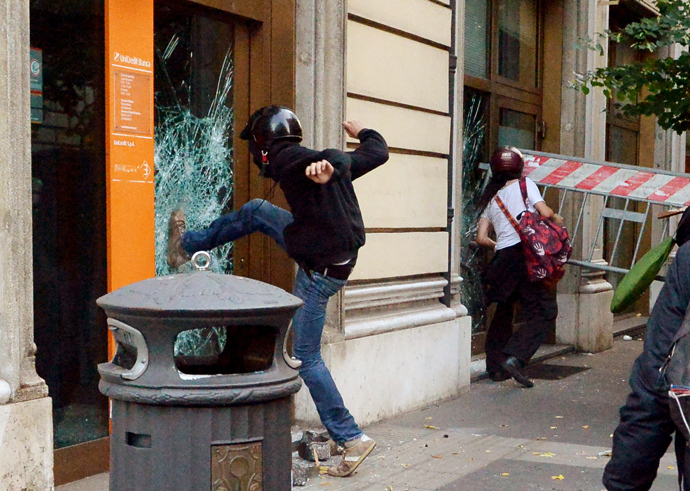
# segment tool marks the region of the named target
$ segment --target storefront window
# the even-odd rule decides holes
[[[176,8],[157,5],[155,12],[155,110],[156,116],[155,143],[156,265],[156,275],[171,273],[166,258],[168,220],[172,211],[181,207],[185,212],[188,228],[198,230],[232,208],[233,186],[233,153],[232,142],[233,120],[232,98],[233,78],[233,32],[232,25],[195,13],[189,13]],[[232,243],[213,251],[212,268],[219,272],[232,272]]]
[[[623,268],[629,268],[632,262],[634,251],[637,244],[637,232],[639,224],[628,221],[623,221],[613,218],[605,218],[604,223],[605,239],[604,248],[605,258],[610,265]],[[607,161],[632,165],[637,165],[638,161],[637,155],[638,149],[638,132],[610,124],[608,128],[607,141]],[[622,198],[610,198],[606,204],[608,208],[632,211],[638,211],[636,202],[629,202]],[[622,279],[622,275],[615,273],[608,273],[607,280],[615,289]],[[626,311],[631,312],[635,310],[634,304]]]
[[[611,47],[610,49],[612,65],[614,66],[631,64],[635,62],[637,58],[637,54],[633,48],[622,43],[611,43]],[[615,118],[620,118],[630,120],[623,113],[622,108],[631,102],[618,99],[617,90],[614,89],[614,96],[612,101],[610,101],[610,115]]]
[[[537,87],[537,79],[538,15],[537,4],[536,0],[499,0],[498,31],[498,74],[502,77],[533,87]]]
[[[107,361],[107,328],[104,315],[95,300],[107,291],[105,179],[104,16],[103,1],[47,1],[32,0],[31,5],[31,47],[40,55],[31,71],[41,75],[42,98],[32,101],[34,121],[32,125],[34,318],[34,337],[38,350],[36,360],[38,374],[47,382],[53,404],[54,444],[57,449],[108,436],[108,400],[99,393],[97,364]]]
[[[615,97],[608,101],[606,145],[606,161],[636,166],[639,162],[639,153],[640,119],[624,116],[620,106],[626,103],[619,100]],[[612,266],[628,268],[632,265],[640,224],[630,221],[607,217],[604,221],[604,259]],[[609,66],[614,66],[633,63],[638,56],[635,50],[623,43],[611,43],[609,47]],[[621,6],[611,6],[610,17],[613,30],[620,29],[628,23],[639,20],[633,13]],[[620,198],[608,199],[605,205],[609,208],[637,212],[639,204]],[[622,275],[617,273],[607,273],[606,279],[615,289],[622,279]],[[629,313],[638,310],[638,305],[631,305],[625,313]],[[639,253],[637,259],[642,256]]]
[[[498,145],[501,146],[511,145],[523,149],[535,149],[535,129],[536,119],[534,115],[520,112],[504,108],[501,108],[499,117],[498,140]]]
[[[637,165],[638,132],[632,130],[610,125],[608,135],[608,145],[607,160],[613,162],[631,165]]]
[[[490,317],[484,304],[480,273],[491,258],[491,252],[474,244],[479,214],[476,204],[490,176],[486,164],[494,148],[500,145],[510,145],[525,149],[537,149],[540,143],[537,138],[537,124],[541,117],[541,91],[538,64],[540,9],[540,0],[467,0],[465,15],[465,74],[463,180],[463,200],[461,274],[463,281],[461,285],[463,304],[467,307],[473,322],[472,354],[478,354],[484,351],[483,337]]]
[[[461,268],[461,293],[463,305],[465,305],[472,320],[472,333],[483,331],[485,322],[486,310],[480,273],[487,261],[488,250],[477,246],[474,242],[481,210],[476,207],[491,174],[486,169],[481,167],[481,163],[486,161],[485,149],[487,103],[487,98],[479,92],[468,89],[465,94],[463,130],[463,157],[462,184],[463,200],[461,230],[462,235]]]
[[[465,4],[465,33],[464,54],[465,74],[481,78],[488,78],[487,72],[489,67],[488,58],[488,45],[490,29],[489,16],[489,4],[488,0],[467,0]]]

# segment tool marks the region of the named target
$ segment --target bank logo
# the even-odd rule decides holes
[[[137,66],[141,67],[150,68],[152,62],[144,60],[140,58],[126,55],[122,55],[118,52],[114,52],[114,62],[119,62]]]

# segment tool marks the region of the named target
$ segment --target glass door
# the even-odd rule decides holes
[[[246,146],[236,153],[234,143],[237,131],[235,99],[245,100],[248,89],[247,73],[245,69],[248,50],[243,27],[224,12],[201,8],[191,3],[156,2],[154,12],[155,161],[156,275],[189,271],[193,267],[189,263],[178,269],[171,269],[166,260],[168,221],[173,210],[183,209],[189,230],[201,229],[246,200],[241,190],[247,186],[236,186],[236,180],[245,181],[245,161],[237,154],[246,153]],[[175,349],[176,356],[213,357],[223,351],[226,335],[224,327],[189,331],[178,337]],[[230,243],[208,252],[212,255],[211,271],[234,274],[236,260],[235,245]]]
[[[107,470],[108,460],[108,400],[99,393],[97,365],[107,360],[107,329],[104,315],[95,300],[107,292],[106,259],[104,43],[104,6],[102,1],[31,0],[30,7],[32,62],[32,149],[33,199],[34,338],[38,349],[36,360],[38,374],[46,380],[53,407],[56,484]]]
[[[155,55],[155,143],[156,275],[172,273],[166,261],[167,223],[172,210],[184,209],[188,229],[197,229],[208,225],[212,221],[232,209],[234,198],[234,118],[235,62],[234,23],[232,19],[187,5],[171,5],[161,2],[155,4],[155,32],[154,37]],[[232,243],[211,252],[213,256],[212,267],[215,271],[232,273],[234,269]]]

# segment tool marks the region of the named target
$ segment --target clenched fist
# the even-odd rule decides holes
[[[306,168],[305,173],[308,178],[318,184],[324,184],[328,182],[332,176],[334,170],[332,164],[326,160],[322,160],[317,162],[312,163]]]

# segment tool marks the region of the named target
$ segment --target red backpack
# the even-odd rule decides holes
[[[496,202],[517,232],[521,240],[529,279],[534,282],[549,279],[551,283],[555,283],[563,277],[565,273],[564,265],[571,256],[572,248],[568,233],[565,227],[557,224],[550,219],[544,218],[537,212],[530,212],[525,178],[521,178],[519,182],[521,192],[526,209],[522,214],[519,223],[509,212],[502,201],[497,195],[495,198]]]

